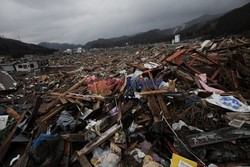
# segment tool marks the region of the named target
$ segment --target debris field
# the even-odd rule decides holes
[[[0,158],[1,166],[14,166],[18,167],[45,166],[120,167],[170,167],[185,166],[189,167],[202,166],[238,166],[250,165],[250,89],[250,40],[243,38],[230,37],[183,44],[177,46],[163,43],[91,50],[81,54],[70,55],[58,53],[52,56],[46,65],[42,65],[38,71],[34,71],[24,74],[0,72],[0,78]]]

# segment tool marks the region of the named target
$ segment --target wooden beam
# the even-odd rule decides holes
[[[70,154],[71,146],[71,142],[66,140],[64,142],[64,151],[63,158],[62,158],[60,163],[60,167],[68,167],[69,165]]]
[[[101,135],[97,140],[93,142],[94,141],[92,141],[85,146],[84,148],[79,151],[78,150],[78,155],[82,156],[80,155],[83,154],[87,154],[89,153],[97,147],[104,142],[109,138],[116,132],[120,129],[120,125],[116,124],[114,125],[109,129],[103,133]]]
[[[185,52],[190,51],[187,49],[183,49],[181,50],[180,50],[176,52],[172,55],[166,58],[166,61],[169,62],[174,61],[175,64],[179,65],[183,62],[182,59],[183,59],[182,56]],[[164,62],[163,65],[165,65]]]
[[[141,95],[155,95],[165,93],[167,93],[167,90],[165,89],[160,89],[162,90],[158,90],[144,91],[139,94]]]
[[[61,97],[59,98],[60,102],[64,105],[65,104],[67,104],[67,100],[65,98]]]
[[[165,118],[168,119],[170,119],[170,114],[164,101],[162,97],[162,95],[157,95],[158,102],[161,109]]]
[[[149,108],[150,108],[154,117],[155,122],[160,122],[160,121],[159,117],[161,109],[160,109],[158,104],[154,96],[155,95],[147,95],[147,99],[149,104]],[[152,73],[148,72],[149,76],[151,80],[154,80]],[[157,88],[154,82],[153,81],[153,85],[156,90]],[[157,97],[158,99],[158,94]]]
[[[90,95],[85,95],[73,93],[70,93],[70,92],[66,95],[64,96],[67,98],[80,99],[86,101],[92,101],[89,99],[95,99],[103,101],[105,100],[105,97],[104,97],[100,95],[94,95],[96,94]],[[59,97],[57,96],[61,96],[64,94],[56,92],[51,92],[53,93],[49,94],[55,98]]]
[[[59,106],[59,107],[55,109],[48,113],[36,120],[36,124],[39,124],[44,122],[50,119],[56,115],[57,114],[61,112],[64,107],[63,106]]]
[[[155,122],[159,122],[160,121],[159,117],[160,113],[160,109],[158,105],[154,96],[152,95],[147,95],[148,105],[154,117]]]
[[[77,158],[79,161],[81,166],[84,167],[92,167],[92,166],[86,157],[85,154],[81,153],[80,151],[76,151]]]
[[[74,85],[66,91],[65,92],[60,95],[62,96],[60,96],[49,104],[46,111],[49,111],[57,105],[55,104],[58,104],[60,100],[60,97],[64,97],[66,95],[71,91],[75,90],[76,89],[80,86],[82,85],[80,84],[82,84],[86,81],[86,77],[84,78],[83,79],[79,81]]]

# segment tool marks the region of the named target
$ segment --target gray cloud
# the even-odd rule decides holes
[[[222,13],[241,6],[250,1],[248,0],[163,0],[0,0],[0,35],[17,39],[19,35],[24,42],[37,43],[44,41],[53,42],[83,43],[99,38],[105,38],[114,37],[122,35],[128,35],[156,28],[162,29],[172,27],[183,23],[204,14],[213,14]]]

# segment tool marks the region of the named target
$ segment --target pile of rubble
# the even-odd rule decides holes
[[[108,50],[86,52],[81,55],[55,55],[50,61],[48,66],[41,67],[40,71],[35,74],[30,73],[23,77],[12,76],[17,82],[16,91],[2,92],[0,102],[0,131],[0,160],[2,166],[44,166],[123,167],[141,166],[145,167],[178,166],[237,166],[250,164],[250,108],[249,104],[250,94],[249,90],[250,80],[249,56],[250,52],[250,41],[244,38],[227,38],[204,41],[200,44],[189,44],[175,48],[163,43],[159,44],[107,49]]]

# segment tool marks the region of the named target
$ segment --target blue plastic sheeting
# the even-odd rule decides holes
[[[35,149],[36,148],[45,140],[49,141],[52,140],[59,138],[59,135],[57,134],[40,134],[40,135],[36,140],[35,138],[32,142],[32,148]]]

